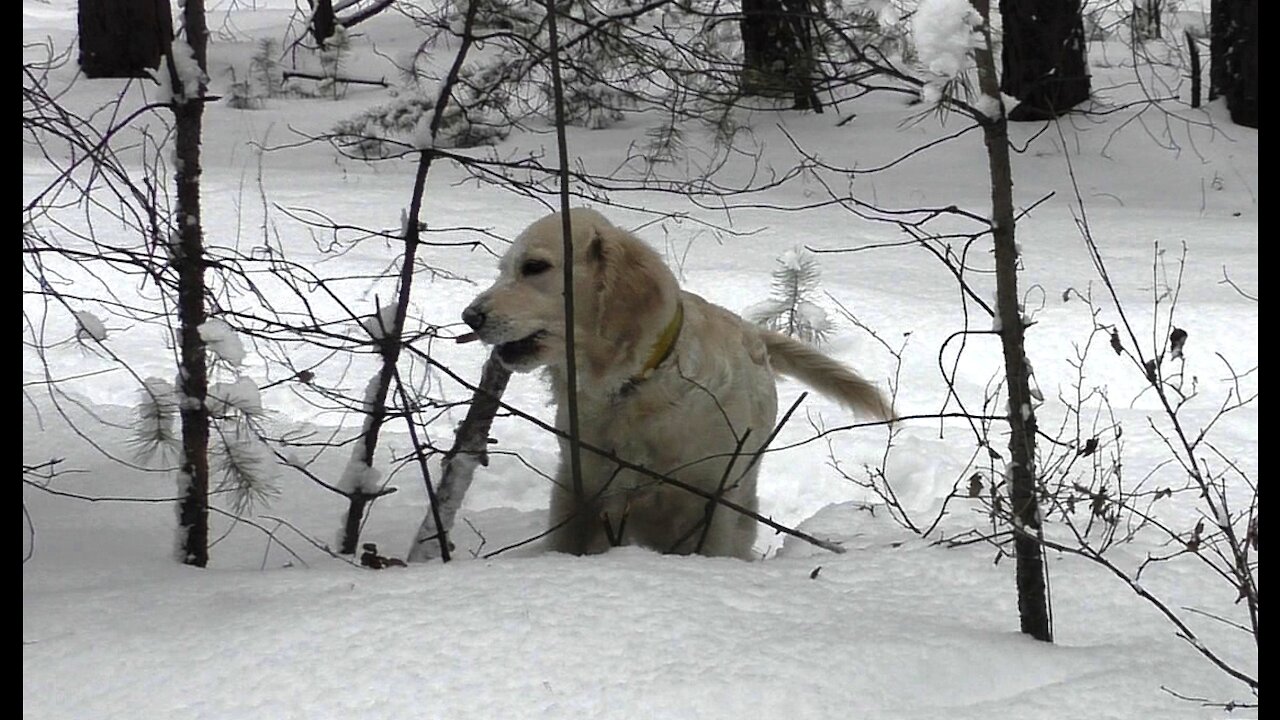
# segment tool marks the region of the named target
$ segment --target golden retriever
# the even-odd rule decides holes
[[[846,367],[801,342],[751,324],[730,311],[682,289],[657,252],[592,209],[571,210],[580,439],[618,457],[755,510],[759,450],[773,430],[778,410],[774,372],[794,377],[848,406],[884,419],[893,416],[889,405],[876,387]],[[581,453],[583,493],[578,497],[572,488],[568,440],[560,439],[561,462],[550,500],[550,549],[575,554],[600,553],[617,544],[636,544],[661,551],[752,558],[756,520],[723,507],[710,511],[708,499],[635,472],[587,450]],[[557,428],[568,430],[564,305],[562,217],[558,212],[534,222],[516,240],[500,261],[498,279],[466,308],[462,318],[511,370],[524,373],[545,366],[554,396]]]

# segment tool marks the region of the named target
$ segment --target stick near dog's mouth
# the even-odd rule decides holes
[[[509,364],[521,362],[540,353],[542,346],[540,341],[546,336],[546,331],[538,331],[523,338],[514,341],[498,344],[496,348],[499,358],[504,362]]]
[[[546,331],[539,330],[521,339],[495,345],[500,358],[507,362],[517,362],[535,354],[541,350],[541,339],[547,335]],[[455,342],[461,344],[473,342],[480,339],[479,335],[473,331],[455,337]]]

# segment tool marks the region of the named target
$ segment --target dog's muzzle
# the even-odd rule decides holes
[[[547,334],[543,329],[518,339],[494,344],[499,358],[503,363],[513,368],[525,364],[540,354],[543,348],[541,341]],[[456,342],[463,343],[479,340],[491,342],[485,335],[485,329],[493,330],[488,324],[489,315],[479,305],[474,303],[462,312],[462,320],[474,331],[457,337]]]
[[[480,339],[478,332],[484,325],[488,315],[473,304],[464,309],[461,316],[463,320],[473,331],[459,336],[454,339],[458,343],[468,343]]]
[[[487,313],[477,307],[474,304],[464,309],[461,316],[463,321],[474,331],[478,331],[483,328],[487,319]]]

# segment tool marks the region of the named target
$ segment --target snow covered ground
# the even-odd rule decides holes
[[[844,543],[850,552],[835,555],[761,532],[762,562],[670,557],[628,547],[594,558],[563,558],[529,545],[491,559],[472,559],[537,533],[543,525],[548,482],[514,457],[500,455],[476,478],[456,534],[460,562],[369,572],[334,559],[310,542],[332,544],[345,506],[287,468],[279,472],[280,495],[241,524],[216,514],[210,568],[196,571],[173,562],[173,477],[103,457],[129,458],[126,430],[140,387],[81,334],[100,338],[142,377],[174,375],[162,328],[123,322],[86,300],[75,306],[102,324],[27,296],[23,309],[51,344],[44,363],[24,344],[23,464],[59,459],[69,472],[48,484],[67,498],[24,485],[23,717],[36,718],[976,718],[1255,718],[1171,696],[1249,700],[1245,687],[1211,666],[1148,604],[1096,564],[1056,554],[1048,560],[1057,643],[1044,645],[1019,634],[1011,559],[996,564],[987,544],[943,550],[904,531],[830,466],[833,455],[849,473],[884,462],[884,430],[862,429],[812,441],[816,429],[850,422],[834,404],[811,395],[762,465],[762,513]],[[1116,319],[1077,229],[1067,158],[1122,302],[1139,328],[1151,335],[1151,300],[1166,280],[1152,269],[1158,243],[1170,274],[1185,244],[1187,259],[1175,323],[1188,332],[1186,371],[1202,392],[1186,410],[1194,428],[1208,420],[1227,392],[1225,357],[1240,373],[1258,365],[1258,305],[1222,283],[1224,275],[1255,296],[1258,283],[1258,143],[1256,131],[1233,126],[1218,101],[1203,111],[1134,109],[1051,126],[1015,125],[1015,193],[1021,208],[1054,193],[1019,223],[1030,357],[1045,397],[1041,427],[1055,426],[1074,375],[1068,362],[1092,325],[1084,303],[1063,293],[1091,288],[1109,323]],[[292,257],[328,277],[365,276],[341,286],[351,305],[368,314],[389,298],[395,244],[371,239],[336,257],[319,250],[328,240],[285,214],[315,210],[339,223],[395,230],[410,195],[413,167],[403,160],[371,165],[339,158],[325,145],[289,146],[387,97],[382,89],[352,87],[342,100],[271,99],[256,112],[209,105],[204,145],[205,228],[211,244],[249,251],[262,244],[264,221]],[[642,228],[692,290],[737,311],[766,299],[776,259],[799,244],[816,250],[902,243],[902,233],[829,206],[790,214],[765,209],[701,210],[669,195],[616,198],[657,212],[688,214]],[[904,354],[897,405],[901,414],[937,413],[947,396],[937,357],[946,337],[964,327],[955,280],[919,247],[897,246],[819,257],[829,313],[837,300]],[[892,97],[872,96],[823,115],[762,111],[744,115],[767,168],[786,169],[798,160],[789,138],[831,164],[869,169],[964,126],[960,116],[903,124],[919,111]],[[987,212],[986,165],[979,132],[972,132],[853,182],[858,196],[898,208],[957,206]],[[927,518],[970,469],[975,441],[966,424],[908,423],[884,466],[908,509]],[[423,216],[431,228],[481,228],[511,238],[546,209],[529,200],[469,181],[457,169],[439,162],[432,170]],[[1102,345],[1089,357],[1088,384],[1106,387],[1124,430],[1127,477],[1177,482],[1167,451],[1146,425],[1158,406],[1139,375]],[[248,342],[240,376],[257,382],[272,430],[354,434],[360,420],[312,405],[277,361]],[[257,37],[282,37],[292,3],[231,3],[212,13],[211,78],[218,93],[246,68]],[[421,275],[411,314],[422,322],[448,326],[493,272],[493,252],[437,246],[424,261],[466,279]],[[1231,587],[1185,557],[1144,575],[1145,585],[1172,606],[1241,619]],[[412,465],[389,477],[400,491],[374,504],[362,538],[402,557],[426,509],[425,490]],[[403,19],[381,17],[362,25],[345,72],[362,77],[396,77],[386,60],[415,46],[420,37]],[[571,152],[592,168],[618,167],[653,119],[636,115],[606,130],[570,130]],[[1095,94],[1115,106],[1140,98],[1130,58],[1119,44],[1093,44]],[[843,320],[825,349],[878,381],[894,373],[893,358],[866,333]],[[1257,479],[1257,402],[1213,426],[1214,447]],[[23,0],[23,42],[73,42],[75,2]],[[976,338],[955,362],[957,394],[978,404],[1001,361],[994,338]],[[498,419],[497,445],[547,473],[557,459],[553,439],[518,418]],[[1253,640],[1202,615],[1188,614],[1191,625],[1230,661],[1257,673]],[[122,82],[78,80],[63,100],[85,114],[117,96]],[[545,418],[547,393],[538,376],[517,376],[505,399]],[[443,342],[431,352],[463,374],[477,378],[484,348]],[[24,142],[24,198],[47,186],[56,171]],[[373,365],[363,360],[345,371],[322,365],[326,380],[358,398]],[[816,182],[795,182],[767,194],[769,203],[799,205],[827,199]],[[1169,549],[1144,534],[1113,552],[1125,569]],[[976,501],[960,499],[943,522],[948,535],[983,523]],[[509,153],[552,149],[553,135],[523,132],[498,146]],[[1192,501],[1161,507],[1161,519],[1189,531],[1200,517]],[[311,469],[336,482],[346,456],[343,449],[316,457]],[[402,426],[388,426],[383,461],[410,447]],[[99,372],[62,385],[67,394],[55,407],[38,382]],[[457,409],[428,428],[437,443],[448,443]],[[641,226],[654,218],[638,212],[606,210],[620,225]],[[464,400],[466,391],[436,377],[444,396]],[[780,402],[788,406],[802,388],[783,381]],[[78,295],[94,298],[101,290],[72,276]],[[458,229],[432,239],[475,240],[478,233]],[[290,360],[303,367],[321,352],[301,349]],[[130,298],[145,291],[122,283],[108,289]],[[100,222],[97,232],[126,239],[122,229]],[[144,91],[134,86],[125,107],[141,103]]]

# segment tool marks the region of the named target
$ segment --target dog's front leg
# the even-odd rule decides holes
[[[620,513],[605,513],[614,504],[605,500],[611,493],[611,486],[622,468],[616,468],[606,476],[603,482],[591,482],[587,479],[600,476],[594,473],[587,473],[588,467],[584,467],[584,492],[581,498],[575,496],[571,475],[566,462],[562,461],[552,490],[549,515],[549,550],[578,555],[603,553],[616,543],[611,540],[611,535],[621,533],[623,529],[617,525],[624,517]],[[583,463],[589,466],[595,463]]]

